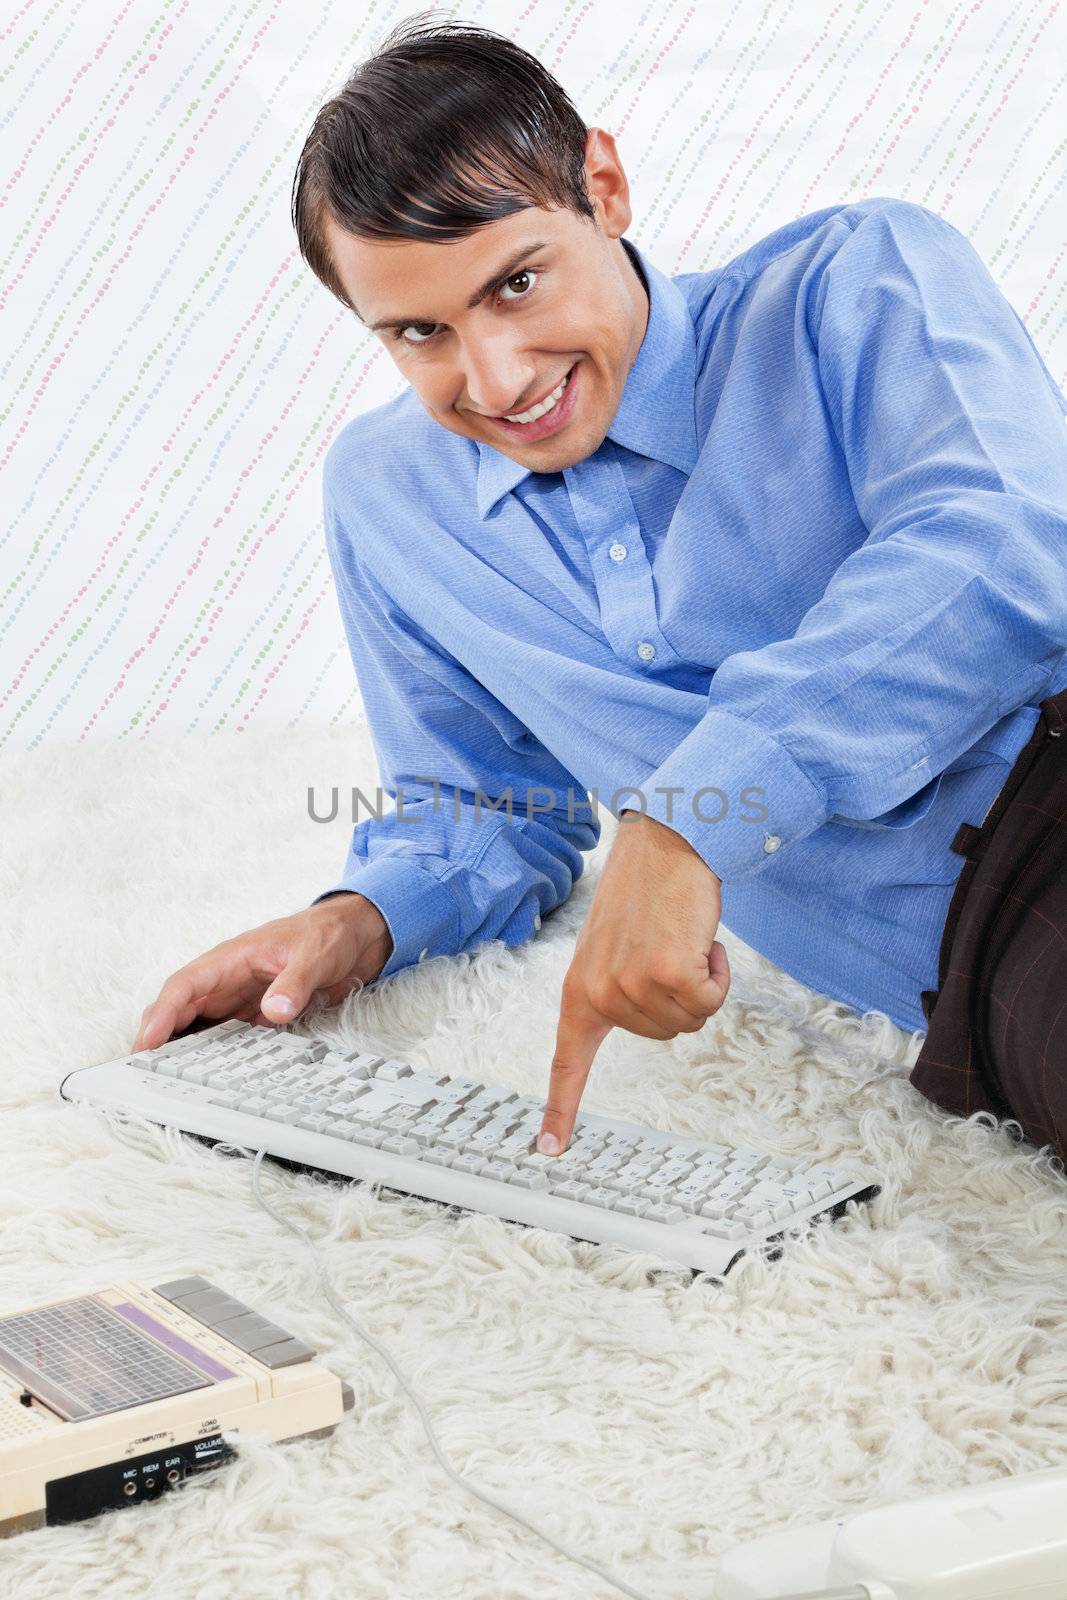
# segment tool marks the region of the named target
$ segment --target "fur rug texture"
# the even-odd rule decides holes
[[[984,1115],[953,1119],[924,1100],[905,1078],[921,1044],[875,1012],[862,1018],[797,983],[726,931],[734,982],[725,1008],[699,1032],[662,1044],[616,1030],[601,1047],[584,1106],[742,1146],[872,1164],[884,1181],[877,1201],[789,1243],[777,1262],[750,1256],[720,1283],[639,1256],[290,1172],[264,1161],[261,1187],[271,1204],[318,1241],[338,1297],[416,1382],[449,1457],[465,1476],[658,1600],[710,1598],[721,1553],[745,1537],[1067,1461],[1067,1184],[1056,1162]],[[0,1546],[3,1593],[15,1600],[225,1596],[227,1600],[608,1600],[617,1592],[458,1490],[436,1464],[412,1407],[385,1366],[329,1308],[311,1251],[255,1203],[250,1162],[157,1127],[63,1103],[56,1088],[66,1071],[127,1053],[143,1010],[169,973],[229,935],[305,905],[338,878],[352,822],[342,803],[352,783],[372,792],[378,779],[368,730],[360,723],[176,740],[53,745],[0,762],[3,1016],[0,1314],[130,1277],[149,1284],[199,1271],[299,1334],[355,1389],[356,1405],[330,1439],[277,1445],[250,1434],[234,1463],[149,1506],[17,1536]],[[612,832],[610,826],[574,893],[530,946],[429,961],[330,1010],[306,1012],[296,1029],[540,1094],[546,1087],[562,980]],[[321,807],[335,783],[343,796],[335,824],[310,820],[306,793],[313,784]]]

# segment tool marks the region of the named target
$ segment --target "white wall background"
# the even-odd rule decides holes
[[[345,420],[397,394],[404,383],[386,353],[302,266],[288,221],[294,163],[317,107],[413,4],[298,4],[296,0],[51,0],[0,7],[0,746],[11,751],[64,741],[351,721],[360,711],[320,530],[321,458]],[[922,202],[967,234],[1026,323],[1059,384],[1067,382],[1067,117],[1067,13],[1058,0],[767,0],[698,4],[685,0],[471,0],[437,12],[505,32],[536,54],[565,85],[586,122],[614,133],[631,181],[635,239],[668,274],[712,268],[792,217],[839,201],[886,193]]]

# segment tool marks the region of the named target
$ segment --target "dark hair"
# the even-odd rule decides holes
[[[396,26],[318,113],[299,158],[293,186],[292,218],[302,256],[315,274],[343,304],[355,311],[335,272],[323,234],[326,216],[358,238],[381,241],[427,240],[444,243],[464,237],[481,226],[530,207],[569,208],[595,223],[596,213],[584,182],[586,127],[563,88],[535,57],[501,34],[463,23],[425,21],[424,11]]]

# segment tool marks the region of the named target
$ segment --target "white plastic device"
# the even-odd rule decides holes
[[[866,1510],[849,1517],[776,1533],[727,1550],[720,1565],[713,1600],[796,1600],[799,1595],[855,1594],[856,1600],[1052,1600],[1067,1600],[1067,1466],[1052,1468]]]

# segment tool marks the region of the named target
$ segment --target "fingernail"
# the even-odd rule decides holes
[[[549,1155],[559,1154],[560,1144],[558,1139],[552,1132],[543,1132],[538,1139],[538,1150],[542,1153]]]
[[[283,1016],[291,1016],[295,1014],[296,1007],[293,1001],[285,995],[275,994],[268,997],[264,1002],[264,1009],[268,1006],[275,1012]]]

